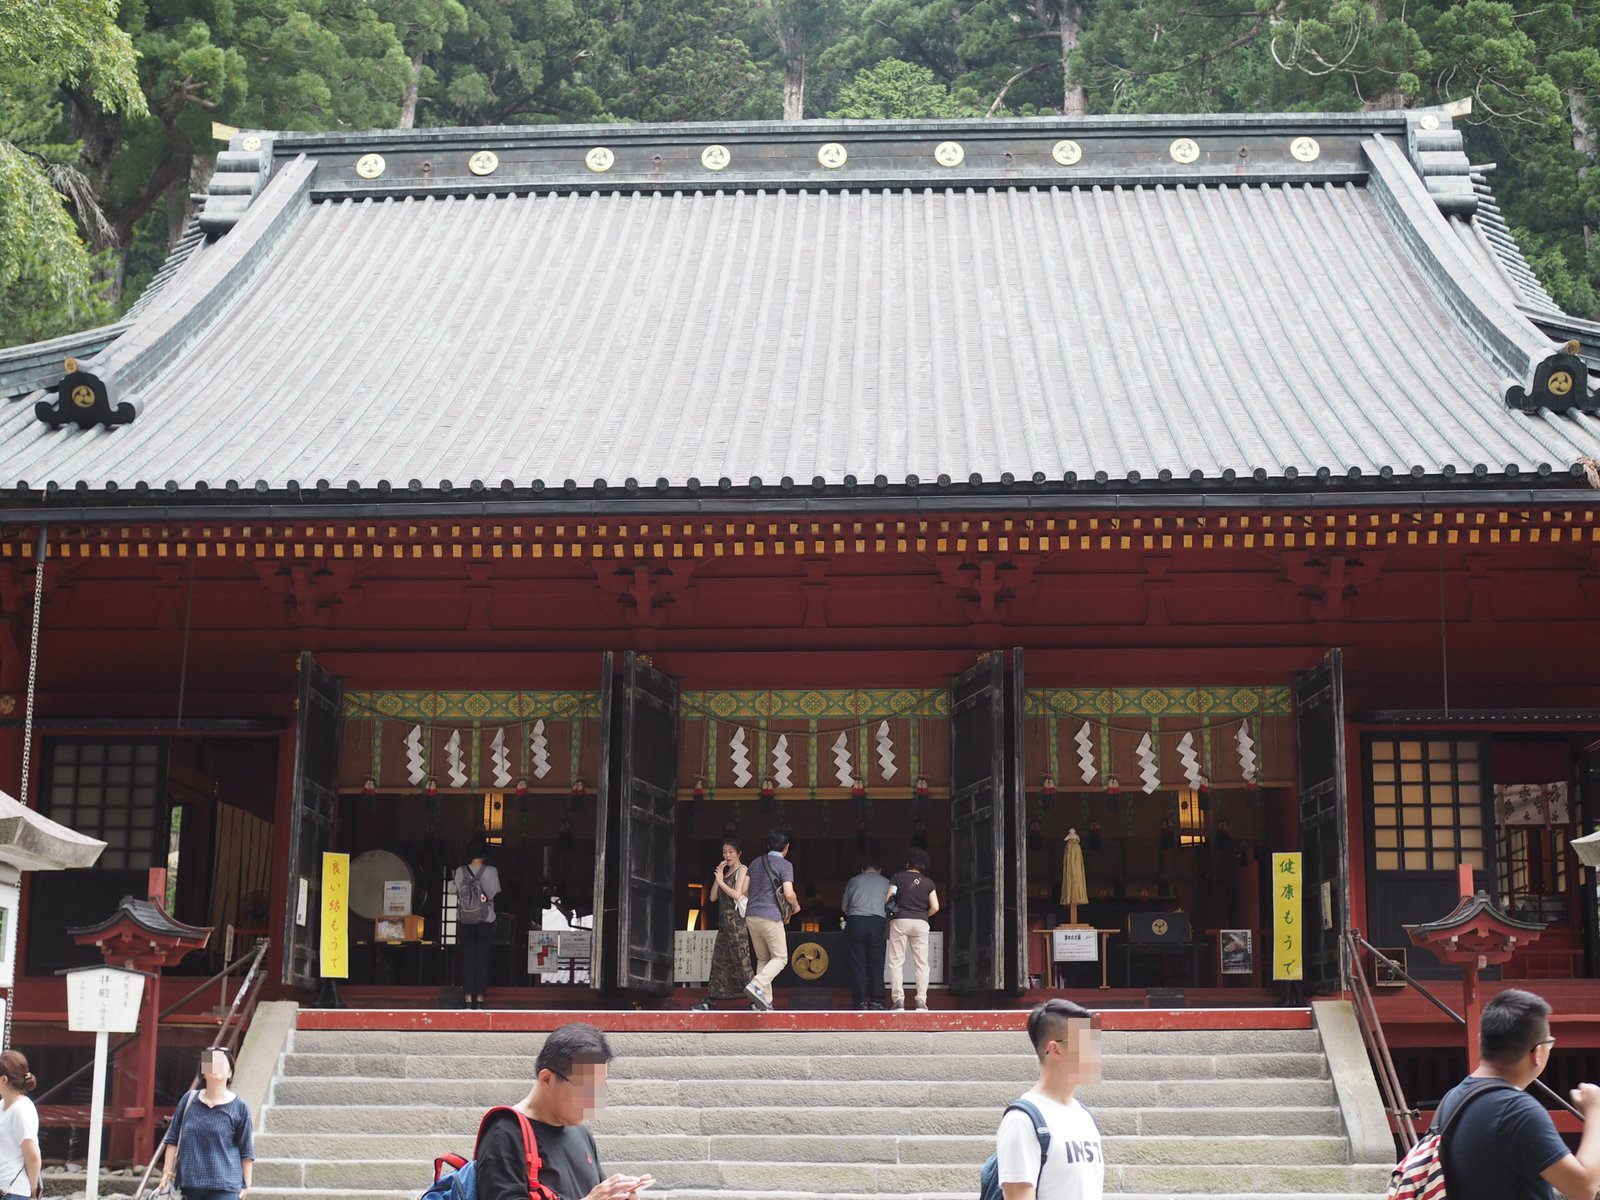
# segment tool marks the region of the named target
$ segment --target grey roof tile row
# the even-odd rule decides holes
[[[0,410],[0,486],[52,483],[64,489],[317,487],[559,483],[811,481],[937,479],[1209,480],[1567,472],[1600,445],[1596,416],[1512,412],[1502,399],[1503,371],[1462,330],[1373,192],[1353,183],[892,189],[866,191],[610,192],[326,200],[305,206],[249,283],[146,389],[146,409],[131,427],[52,433],[17,403]]]

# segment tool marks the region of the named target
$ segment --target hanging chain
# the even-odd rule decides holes
[[[48,533],[48,526],[41,526],[35,557],[35,585],[29,653],[19,800],[25,806],[29,804],[31,756],[39,642]],[[11,1048],[14,1007],[14,988],[8,989],[3,1033],[0,1037],[0,1049]],[[7,942],[5,952],[10,953],[16,938],[16,921],[14,913],[5,934]],[[20,901],[20,879],[17,888]]]

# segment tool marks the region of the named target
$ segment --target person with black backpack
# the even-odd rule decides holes
[[[1584,1082],[1571,1092],[1571,1103],[1585,1115],[1584,1131],[1575,1155],[1553,1125],[1548,1109],[1524,1090],[1544,1071],[1556,1040],[1549,1031],[1550,1006],[1542,997],[1519,989],[1507,989],[1490,1000],[1482,1009],[1479,1034],[1479,1062],[1475,1070],[1441,1099],[1430,1134],[1438,1133],[1437,1142],[1425,1137],[1397,1168],[1389,1194],[1404,1195],[1416,1179],[1430,1173],[1412,1158],[1432,1148],[1442,1169],[1448,1200],[1553,1200],[1552,1188],[1569,1197],[1592,1197],[1600,1187],[1600,1087]]]
[[[603,1175],[595,1139],[585,1122],[593,1114],[606,1087],[613,1052],[603,1032],[590,1024],[578,1022],[561,1026],[548,1035],[536,1058],[536,1076],[529,1094],[515,1106],[491,1110],[482,1123],[474,1159],[476,1200],[633,1200],[654,1182],[650,1175]],[[534,1134],[533,1154],[525,1141],[524,1129]]]
[[[465,850],[469,862],[455,870],[453,881],[456,893],[456,937],[461,954],[464,1007],[482,1009],[486,1000],[490,952],[494,937],[496,916],[494,901],[501,891],[501,883],[497,868],[486,863],[487,844],[482,837],[474,837]]]
[[[1050,999],[1030,1012],[1026,1027],[1041,1067],[1036,1086],[1006,1107],[998,1128],[995,1154],[985,1163],[980,1176],[980,1200],[1103,1200],[1104,1164],[1101,1136],[1093,1116],[1075,1097],[1076,1088],[1101,1081],[1100,1031],[1096,1019],[1081,1005],[1062,999]]]

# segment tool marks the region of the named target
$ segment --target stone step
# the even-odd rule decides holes
[[[370,1190],[354,1191],[255,1187],[250,1194],[258,1200],[416,1200],[417,1190]],[[765,1191],[682,1189],[661,1188],[646,1193],[654,1200],[816,1200],[817,1193],[787,1191]],[[1207,1194],[1209,1200],[1372,1200],[1372,1192],[1315,1193],[1215,1191]],[[1106,1200],[1188,1200],[1193,1192],[1114,1193],[1108,1190]],[[971,1200],[975,1188],[966,1187],[956,1192],[902,1193],[902,1200]],[[883,1200],[877,1193],[835,1193],[828,1200]]]
[[[1186,1107],[1106,1108],[1095,1111],[1097,1123],[1105,1136],[1323,1136],[1341,1133],[1338,1111],[1330,1105],[1287,1104],[1268,1109]],[[482,1109],[427,1106],[288,1106],[273,1103],[264,1113],[264,1133],[281,1134],[411,1135],[449,1134],[469,1144],[477,1131]],[[795,1106],[783,1112],[783,1135],[831,1135],[844,1128],[858,1135],[992,1136],[1003,1103],[968,1107],[865,1107]],[[774,1129],[770,1103],[758,1108],[643,1106],[601,1111],[591,1122],[595,1132],[634,1135],[733,1135],[772,1136]]]
[[[813,1194],[831,1195],[841,1192],[884,1193],[975,1190],[982,1158],[962,1163],[907,1164],[853,1161],[843,1157],[800,1164],[784,1161],[606,1161],[607,1172],[654,1175],[663,1190],[737,1188],[764,1191],[794,1188],[800,1181]],[[1379,1195],[1388,1178],[1388,1169],[1328,1164],[1310,1165],[1139,1165],[1108,1162],[1105,1168],[1106,1191],[1210,1193],[1244,1182],[1260,1192],[1363,1191]],[[431,1180],[431,1166],[417,1163],[353,1160],[301,1163],[278,1160],[257,1162],[256,1177],[262,1187],[328,1189],[409,1189],[418,1194]]]
[[[1021,1013],[1016,1031],[718,1032],[696,1033],[609,1033],[607,1037],[618,1059],[664,1056],[768,1056],[881,1055],[885,1056],[1014,1054],[1028,1050]],[[498,1055],[532,1060],[544,1040],[544,1033],[343,1031],[299,1030],[293,1036],[293,1054],[390,1054],[402,1048],[407,1055],[482,1055],[491,1050]],[[1276,1053],[1320,1053],[1321,1046],[1315,1030],[1196,1031],[1181,1033],[1110,1030],[1103,1033],[1102,1048],[1107,1057],[1143,1054],[1164,1057],[1174,1054],[1255,1056]]]
[[[1035,1072],[1035,1055],[1025,1050],[1019,1053],[907,1055],[851,1054],[807,1056],[735,1055],[657,1055],[619,1059],[611,1065],[611,1079],[805,1079],[857,1081],[911,1080],[928,1081],[1025,1080]],[[362,1077],[373,1080],[396,1079],[479,1081],[502,1079],[531,1083],[532,1063],[527,1059],[511,1055],[339,1054],[286,1054],[282,1066],[283,1077],[297,1079]],[[1326,1057],[1316,1053],[1264,1053],[1247,1055],[1175,1055],[1108,1058],[1103,1065],[1107,1081],[1171,1079],[1275,1079],[1326,1078]]]
[[[993,1129],[986,1134],[957,1136],[685,1135],[601,1134],[597,1138],[603,1164],[628,1160],[648,1163],[763,1160],[790,1162],[980,1163],[994,1149]],[[1344,1164],[1347,1154],[1345,1139],[1336,1135],[1285,1137],[1122,1136],[1105,1137],[1107,1161],[1129,1164],[1247,1164],[1276,1161],[1304,1164]],[[328,1162],[354,1160],[408,1163],[413,1170],[448,1152],[470,1154],[472,1138],[446,1134],[410,1135],[280,1134],[262,1133],[254,1139],[259,1163],[278,1161]]]
[[[606,1103],[610,1109],[674,1105],[686,1108],[745,1106],[754,1108],[774,1102],[774,1088],[781,1088],[781,1102],[788,1107],[858,1105],[864,1109],[891,1099],[898,1108],[940,1103],[949,1106],[1002,1107],[1027,1087],[1026,1077],[1009,1081],[968,1081],[956,1089],[947,1082],[896,1081],[890,1091],[883,1083],[859,1081],[763,1081],[613,1080],[607,1088]],[[1136,1107],[1208,1107],[1218,1100],[1215,1081],[1159,1080],[1144,1082],[1108,1082],[1080,1088],[1079,1099],[1093,1110]],[[378,1105],[394,1100],[394,1082],[353,1077],[345,1079],[283,1079],[274,1086],[273,1104],[328,1107]],[[1236,1107],[1332,1104],[1333,1096],[1330,1080],[1253,1080],[1233,1088]],[[476,1081],[432,1081],[426,1085],[427,1103],[433,1107],[477,1110],[522,1099],[524,1088],[504,1080]]]

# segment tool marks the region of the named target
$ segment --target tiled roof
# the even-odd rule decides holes
[[[765,159],[747,186],[506,186],[432,170],[448,156],[436,146],[420,183],[357,180],[352,149],[277,139],[280,157],[304,149],[320,157],[286,160],[234,230],[181,282],[193,302],[173,298],[98,359],[142,405],[132,425],[51,431],[22,403],[0,410],[0,488],[236,494],[393,491],[640,483],[647,488],[820,482],[1039,479],[1126,489],[1169,481],[1498,480],[1529,473],[1569,478],[1579,457],[1600,451],[1600,418],[1511,410],[1502,393],[1553,347],[1517,310],[1515,293],[1452,229],[1405,152],[1400,138],[1353,125],[1325,131],[1321,165],[1221,162],[1187,175],[1167,159],[1075,175],[969,151],[966,179],[920,165],[847,187],[772,183],[784,168]],[[863,127],[932,145],[955,127]],[[1142,141],[1165,151],[1174,130],[1137,124]],[[1029,131],[1046,148],[1075,128],[1058,123]],[[571,144],[641,135],[561,130]]]

